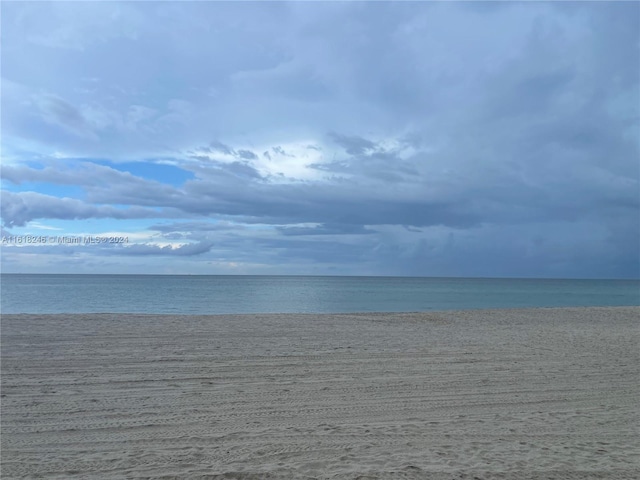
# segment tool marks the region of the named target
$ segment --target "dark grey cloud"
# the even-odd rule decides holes
[[[83,136],[94,136],[91,126],[78,109],[59,96],[48,94],[35,97],[35,102],[40,110],[44,120],[53,124],[58,125],[75,134]]]
[[[237,153],[241,158],[248,160],[252,160],[257,158],[256,154],[249,150],[238,150]]]
[[[210,147],[209,151],[213,150],[221,152],[228,155],[233,155],[234,153],[233,149],[232,149],[228,146],[218,141],[213,141],[210,143]]]
[[[352,156],[335,161],[310,164],[309,167],[322,171],[351,176],[363,180],[383,182],[388,186],[395,183],[413,183],[424,179],[418,167],[422,156],[413,156],[408,159],[401,158],[398,151],[387,150],[380,146],[368,148],[356,148],[352,146],[347,148],[347,153],[351,152]]]
[[[48,159],[39,168],[23,165],[3,165],[0,171],[3,179],[16,184],[28,182],[50,183],[61,185],[74,185],[90,187],[97,186],[113,189],[124,187],[139,189],[154,188],[160,189],[163,194],[168,195],[175,191],[165,184],[155,181],[142,178],[125,171],[121,171],[107,166],[88,161],[71,161]]]
[[[277,154],[288,157],[293,157],[293,155],[284,150],[281,146],[274,146],[276,147],[272,147],[272,151]]]
[[[333,141],[345,149],[346,152],[351,155],[360,155],[376,149],[376,145],[374,142],[358,136],[348,136],[333,132],[328,135]]]
[[[258,170],[245,161],[224,162],[213,160],[207,157],[199,156],[192,156],[191,158],[199,162],[195,164],[185,165],[185,169],[192,171],[199,179],[198,182],[209,181],[214,185],[218,183],[227,182],[236,183],[256,179],[261,179],[262,176]]]
[[[566,70],[552,71],[545,73],[535,73],[519,75],[512,79],[505,79],[505,87],[499,91],[495,90],[487,101],[495,118],[516,117],[520,115],[547,114],[554,107],[553,102],[559,100],[559,96],[570,88],[573,77],[573,72]]]
[[[225,231],[231,230],[244,229],[244,225],[235,225],[228,222],[218,222],[214,223],[208,222],[173,222],[171,223],[154,224],[147,227],[150,230],[161,232],[165,234],[175,233],[194,232]]]
[[[136,218],[159,218],[172,216],[171,212],[138,207],[134,206],[120,209],[109,205],[92,205],[76,199],[66,198],[60,198],[35,192],[23,192],[15,193],[2,190],[1,212],[3,224],[8,227],[23,226],[31,220],[44,218],[72,220],[95,218],[129,219]]]
[[[335,235],[354,234],[358,235],[363,234],[370,234],[374,232],[361,225],[343,224],[324,224],[310,227],[290,226],[278,227],[278,229],[284,236],[298,236],[321,235]]]

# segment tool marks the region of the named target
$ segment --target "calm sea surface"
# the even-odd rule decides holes
[[[365,277],[249,276],[84,275],[56,275],[2,274],[0,287],[1,291],[0,312],[5,313],[62,313],[109,312],[195,314],[250,313],[279,312],[283,313],[384,312],[494,308],[640,305],[640,280],[487,279],[451,278]]]

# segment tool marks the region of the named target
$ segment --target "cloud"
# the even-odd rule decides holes
[[[216,141],[212,141],[210,144],[211,149],[216,150],[228,155],[233,155],[233,152],[234,153],[232,149],[226,145],[220,142]]]
[[[191,232],[227,231],[230,230],[240,229],[245,228],[241,225],[238,225],[222,221],[224,222],[217,222],[213,223],[209,222],[176,222],[150,225],[147,229],[150,230],[161,232],[165,234]]]
[[[52,95],[44,95],[36,100],[45,115],[47,120],[60,124],[74,130],[84,130],[87,126],[85,121],[81,114],[72,106],[59,97]]]
[[[2,190],[2,200],[1,211],[3,224],[7,227],[23,226],[31,220],[43,218],[73,220],[95,218],[129,219],[136,218],[154,218],[172,216],[170,212],[136,207],[130,207],[121,209],[108,205],[91,205],[76,199],[68,198],[60,198],[35,192],[25,192],[15,193]]]
[[[367,234],[373,233],[374,232],[360,225],[340,224],[320,224],[322,225],[306,226],[290,226],[278,227],[278,229],[284,236],[305,236],[322,235]]]
[[[69,222],[55,228],[81,228],[73,219],[120,223],[138,232],[151,232],[167,244],[212,245],[192,258],[210,262],[233,262],[285,271],[324,271],[427,274],[516,275],[632,275],[640,257],[640,122],[640,6],[633,3],[519,3],[491,6],[460,3],[270,3],[245,6],[216,2],[103,4],[97,9],[50,4],[44,10],[13,2],[3,9],[3,120],[3,182],[2,216],[5,226],[17,230],[33,219]],[[181,257],[151,240],[137,255],[155,269],[154,256]]]
[[[199,242],[201,243],[189,243],[178,246],[174,246],[170,245],[162,246],[146,244],[137,244],[126,247],[113,252],[118,255],[145,256],[149,255],[160,256],[195,256],[203,254],[211,250],[213,244],[211,243]]]
[[[248,160],[253,160],[258,158],[256,154],[251,151],[247,150],[238,150],[237,153],[241,158]]]
[[[328,136],[336,143],[345,149],[346,153],[353,155],[359,155],[375,150],[376,144],[362,137],[342,135],[331,131]]]
[[[66,164],[63,162],[50,160],[45,163],[54,165],[37,168],[21,165],[9,165],[2,168],[3,179],[17,184],[28,182],[49,183],[61,185],[82,186],[86,194],[86,200],[92,203],[103,203],[127,205],[141,205],[162,207],[171,205],[183,194],[172,187],[157,181],[147,180],[117,169],[90,162],[86,162]]]

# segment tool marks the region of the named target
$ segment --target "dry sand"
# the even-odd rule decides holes
[[[4,315],[2,319],[2,478],[301,478],[549,479],[640,478],[639,411],[640,307],[473,311],[400,314],[157,316],[111,314],[71,315]]]

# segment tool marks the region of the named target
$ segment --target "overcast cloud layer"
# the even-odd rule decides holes
[[[137,3],[89,2],[2,3],[2,272],[90,273],[298,274],[637,278],[640,273],[640,4],[634,2],[548,3],[179,2]],[[83,238],[107,235],[126,236],[127,244],[62,244],[50,238]],[[16,244],[15,238],[28,234],[48,237],[48,242]]]

